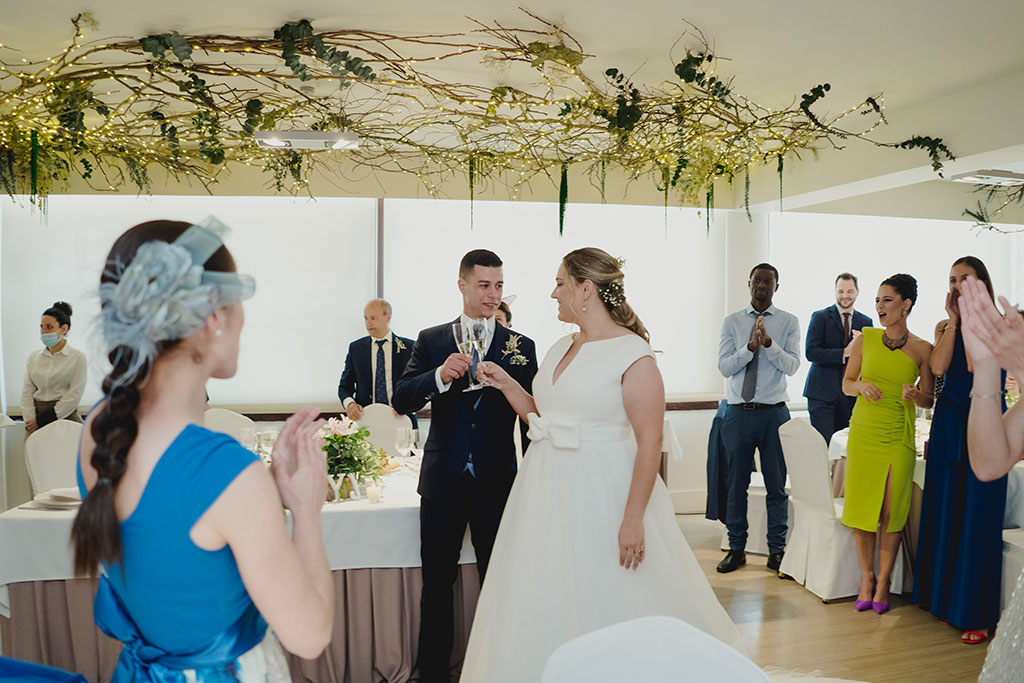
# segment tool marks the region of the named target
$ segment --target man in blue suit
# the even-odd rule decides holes
[[[374,299],[367,303],[364,309],[364,322],[368,335],[354,341],[350,344],[338,390],[338,396],[348,417],[354,420],[361,420],[363,407],[370,404],[377,403],[393,406],[395,384],[402,374],[411,355],[413,340],[395,335],[390,328],[392,313],[391,305],[385,299]],[[413,428],[417,428],[417,419],[414,411],[410,416]]]
[[[807,399],[811,422],[828,443],[834,433],[848,427],[855,399],[844,394],[842,390],[842,380],[852,343],[863,328],[872,326],[871,318],[853,309],[859,292],[857,278],[850,273],[844,272],[837,277],[835,283],[836,304],[812,313],[806,339],[805,356],[811,363],[803,394]]]
[[[458,285],[463,297],[463,313],[456,319],[421,331],[412,349],[412,357],[396,387],[394,406],[400,412],[411,413],[431,401],[431,421],[419,477],[422,575],[421,616],[418,656],[419,679],[424,683],[448,683],[453,642],[454,610],[454,585],[463,538],[468,524],[476,556],[479,579],[483,581],[501,516],[517,470],[513,433],[517,415],[500,391],[490,387],[466,392],[473,366],[481,359],[498,363],[529,392],[538,367],[534,342],[495,322],[494,314],[500,304],[503,285],[502,261],[490,250],[473,250],[464,256],[460,265]],[[452,326],[456,325],[486,333],[486,346],[481,358],[458,352]]]

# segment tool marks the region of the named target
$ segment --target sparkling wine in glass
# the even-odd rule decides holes
[[[477,365],[483,359],[486,346],[486,324],[484,320],[469,319],[467,326],[460,323],[453,324],[453,330],[458,350],[462,353],[472,357],[472,362],[469,372],[469,384],[463,391],[472,391],[481,389],[486,385],[477,381],[476,374]]]

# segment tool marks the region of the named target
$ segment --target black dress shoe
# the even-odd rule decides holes
[[[784,554],[784,552],[777,552],[769,555],[767,562],[767,568],[774,571],[779,571]]]
[[[719,573],[729,573],[745,565],[746,561],[745,552],[741,550],[729,550],[725,558],[716,566]]]

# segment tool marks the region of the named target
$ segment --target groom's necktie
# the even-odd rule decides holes
[[[757,369],[758,363],[759,349],[749,362],[746,367],[741,393],[743,401],[749,403],[754,398],[756,391]],[[750,340],[753,340],[756,334],[757,324],[756,319],[751,330]]]
[[[377,346],[375,375],[374,386],[374,403],[379,403],[388,404],[386,373],[385,353],[383,347],[387,340],[383,339],[374,341]]]

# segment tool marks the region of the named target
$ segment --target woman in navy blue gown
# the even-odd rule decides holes
[[[1006,494],[1006,476],[987,482],[980,481],[971,470],[967,447],[967,419],[970,409],[973,380],[971,361],[965,350],[959,323],[959,286],[967,276],[973,276],[984,283],[990,295],[994,297],[990,276],[984,264],[973,256],[959,258],[952,266],[946,303],[949,318],[937,324],[935,345],[931,358],[931,367],[936,376],[944,374],[944,383],[934,411],[928,447],[928,457],[912,600],[920,604],[941,620],[963,631],[961,641],[970,645],[984,642],[999,618],[1002,556],[1002,531]]]

